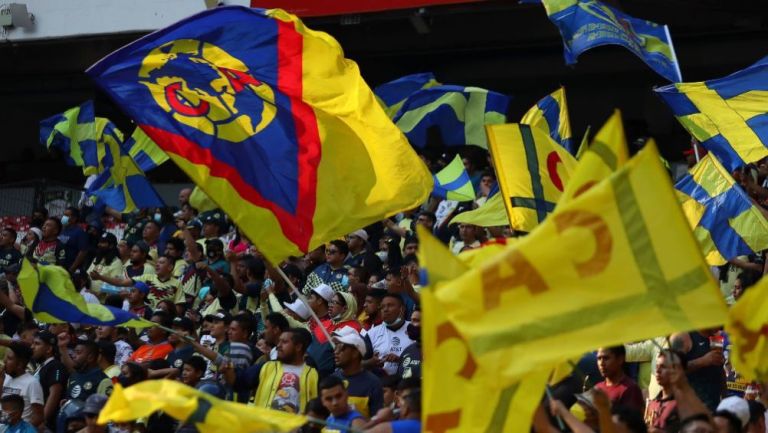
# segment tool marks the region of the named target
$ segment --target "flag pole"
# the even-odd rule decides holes
[[[318,317],[309,305],[308,301],[306,298],[290,280],[288,277],[279,266],[273,266],[273,267],[288,285],[292,290],[295,295],[305,304],[309,311],[313,320],[315,320],[321,330],[331,345],[331,347],[335,348],[335,345],[332,340],[331,336]]]

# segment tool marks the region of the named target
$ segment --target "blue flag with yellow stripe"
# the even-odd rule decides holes
[[[97,173],[99,159],[97,152],[94,108],[93,101],[89,100],[64,112],[45,119],[40,122],[40,142],[49,149],[54,148],[62,152],[68,165],[83,167],[84,174],[89,175]]]
[[[667,26],[632,17],[597,0],[541,0],[550,19],[558,28],[563,38],[565,62],[569,65],[575,64],[579,55],[592,48],[605,45],[616,45],[623,46],[641,59],[652,69],[666,79],[672,82],[682,81],[678,63]]]
[[[674,84],[655,89],[658,94],[671,108],[679,122],[700,142],[702,146],[714,154],[730,172],[742,166],[768,156],[768,56],[749,67],[723,78],[699,82]]]
[[[487,149],[488,141],[485,129],[486,124],[503,124],[506,120],[506,113],[510,100],[508,96],[481,88],[450,85],[442,85],[416,91],[405,102],[400,110],[392,120],[403,132],[414,147],[423,149],[427,144],[427,132],[430,127],[436,127],[440,132],[443,143],[448,146],[475,145]]]
[[[142,129],[137,127],[129,138],[123,142],[122,146],[128,154],[135,162],[139,169],[145,173],[157,167],[168,160],[169,156],[141,130]]]
[[[54,265],[34,264],[24,258],[21,270],[18,276],[18,282],[27,307],[31,310],[36,319],[45,323],[73,323],[100,326],[118,326],[138,328],[150,327],[154,324],[124,310],[99,304],[86,303],[84,299],[77,291],[66,269]]]
[[[768,222],[760,211],[712,154],[707,154],[675,185],[685,214],[701,247],[708,264],[715,266],[723,265],[729,260],[741,255],[748,255],[768,248]]]
[[[450,200],[461,201],[470,201],[475,199],[476,195],[470,177],[465,168],[461,157],[457,154],[453,161],[437,173],[433,175],[434,183],[433,196]]]
[[[574,143],[573,143],[564,87],[562,87],[543,98],[523,116],[520,123],[542,128],[548,132],[551,138],[563,146],[570,154],[575,154]]]
[[[409,96],[417,91],[433,87],[440,85],[432,73],[418,73],[405,76],[378,86],[374,89],[374,93],[380,103],[389,117],[393,118],[398,112]]]

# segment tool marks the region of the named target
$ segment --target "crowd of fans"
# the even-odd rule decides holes
[[[327,429],[338,431],[421,432],[421,350],[417,224],[429,229],[457,254],[494,238],[514,235],[507,227],[483,228],[466,224],[450,225],[451,216],[482,204],[497,182],[483,154],[463,160],[479,197],[473,203],[434,199],[420,207],[367,227],[278,265],[290,284],[218,209],[200,213],[189,204],[190,189],[181,190],[177,207],[143,210],[129,215],[95,214],[91,208],[68,207],[60,217],[49,215],[45,208],[36,209],[30,217],[31,227],[23,235],[6,226],[0,234],[0,301],[5,309],[0,318],[0,358],[3,362],[1,423],[7,432],[193,432],[195,427],[161,413],[130,423],[99,425],[95,421],[116,382],[124,388],[145,380],[173,379],[223,399],[310,416],[328,423]],[[759,387],[741,379],[728,363],[729,343],[723,331],[715,328],[603,349],[585,355],[571,375],[553,388],[535,415],[533,429],[540,433],[566,428],[579,433],[591,431],[693,433],[764,433],[764,408],[758,401]],[[142,329],[74,324],[47,324],[36,321],[22,299],[17,280],[22,258],[38,263],[55,264],[68,270],[75,288],[88,303],[100,303],[131,312],[160,326]],[[763,273],[762,255],[736,259],[718,270],[724,296],[732,302]],[[115,219],[125,226],[121,238],[103,228]],[[748,184],[752,194],[768,172],[760,169]],[[312,422],[301,428],[307,432],[320,431],[324,425]],[[299,299],[290,285],[297,287],[308,302]]]

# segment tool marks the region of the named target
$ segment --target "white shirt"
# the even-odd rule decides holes
[[[384,322],[373,327],[365,333],[371,342],[374,354],[381,358],[391,353],[395,354],[399,357],[407,346],[414,342],[407,336],[407,328],[410,321],[404,321],[400,328],[395,331],[390,330]],[[385,362],[383,369],[390,375],[396,374],[398,367],[398,362]]]
[[[21,417],[26,421],[30,422],[32,411],[31,404],[37,404],[42,405],[44,404],[42,387],[37,379],[29,373],[25,373],[13,379],[9,374],[5,374],[2,396],[14,394],[22,396],[24,400],[24,409]]]

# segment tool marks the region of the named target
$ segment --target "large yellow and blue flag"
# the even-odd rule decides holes
[[[429,128],[436,128],[440,133],[443,145],[450,146],[473,145],[488,149],[488,142],[485,130],[485,125],[506,123],[506,114],[510,100],[508,96],[481,88],[450,85],[441,85],[415,92],[407,99],[393,120],[405,134],[412,145],[417,148],[423,148],[427,146]]]
[[[116,384],[110,398],[99,414],[98,423],[103,424],[110,422],[126,422],[148,417],[159,410],[173,418],[202,432],[211,433],[245,433],[288,432],[293,431],[309,421],[305,415],[252,406],[218,399],[210,394],[185,385],[177,381],[162,379],[141,382],[126,388]]]
[[[520,123],[542,128],[547,131],[552,139],[560,144],[571,153],[575,155],[576,150],[574,146],[571,130],[564,87],[562,87],[543,98],[523,116]]]
[[[235,222],[272,263],[302,253],[389,215],[418,206],[427,198],[434,185],[429,171],[376,100],[353,61],[345,59],[339,43],[328,34],[307,29],[299,19],[281,10],[264,10],[233,6],[207,10],[153,33],[114,52],[90,68],[87,73]]]
[[[476,209],[469,211],[460,213],[451,219],[451,224],[458,223],[470,224],[485,227],[507,226],[510,224],[504,201],[502,195],[497,193],[491,196],[481,205]]]
[[[90,175],[98,173],[97,137],[93,101],[89,100],[64,112],[40,121],[40,142],[49,149],[54,148],[62,152],[68,165],[83,167],[84,175]]]
[[[168,155],[153,142],[141,129],[137,127],[129,138],[122,143],[122,146],[128,154],[135,162],[139,169],[145,173],[157,167],[169,159]]]
[[[128,213],[139,208],[162,207],[164,203],[135,161],[128,155],[127,151],[123,146],[123,134],[112,122],[105,118],[97,117],[95,122],[98,140],[97,147],[99,158],[98,166],[99,170],[98,174],[87,183],[86,194],[121,213]]]
[[[682,178],[675,185],[680,197],[683,210],[709,264],[715,266],[723,265],[729,260],[740,255],[748,255],[768,248],[768,222],[761,212],[752,202],[749,197],[736,183],[731,176],[711,154],[707,154]]]
[[[652,69],[670,82],[682,82],[679,66],[667,26],[632,17],[597,0],[541,0],[549,18],[559,29],[563,39],[565,60],[568,65],[575,64],[580,54],[592,48],[609,44],[623,46],[641,59]]]
[[[633,159],[571,201],[559,203],[554,212],[533,231],[487,262],[442,285],[433,293],[440,309],[469,349],[478,368],[495,372],[496,386],[501,387],[515,383],[537,368],[554,367],[564,359],[578,356],[597,347],[613,345],[686,330],[714,327],[725,323],[727,312],[724,301],[677,202],[674,190],[653,143],[648,143]]]
[[[28,260],[24,258],[18,278],[20,289],[26,304],[37,320],[46,323],[74,323],[98,326],[117,326],[137,328],[154,327],[153,323],[124,310],[99,304],[86,303],[74,286],[67,270],[58,266],[39,263],[34,265]]]
[[[506,207],[511,227],[517,231],[530,232],[550,214],[559,200],[576,165],[576,159],[561,146],[553,141],[545,130],[523,124],[506,124],[504,125],[489,125],[487,129],[490,143],[490,151],[498,177],[498,182]]]
[[[692,136],[696,138],[704,148],[713,153],[726,169],[732,172],[748,163],[757,161],[768,156],[768,83],[768,56],[749,67],[725,77],[702,82],[682,83],[660,87],[655,90],[670,107],[678,120]]]
[[[432,194],[436,197],[459,201],[470,201],[476,198],[475,192],[470,178],[464,166],[462,159],[460,155],[456,155],[450,163],[437,173],[433,175],[435,185]]]
[[[731,341],[733,349],[729,358],[735,370],[748,380],[759,380],[764,383],[768,381],[768,278],[762,278],[756,285],[747,289],[728,312],[728,321],[725,328]]]
[[[390,118],[394,118],[409,96],[418,91],[440,85],[432,73],[418,73],[405,76],[395,80],[379,85],[374,89],[374,93],[387,114]]]

